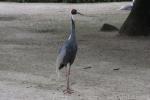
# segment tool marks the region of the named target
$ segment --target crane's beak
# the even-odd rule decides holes
[[[97,16],[87,15],[83,14],[79,12],[76,13],[82,16],[91,17],[95,17]]]
[[[85,16],[85,15],[79,12],[76,13],[83,16]]]

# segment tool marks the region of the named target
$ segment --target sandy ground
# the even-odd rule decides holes
[[[119,28],[129,13],[129,11],[119,11],[118,9],[123,5],[129,4],[127,1],[122,3],[75,4],[48,4],[40,3],[36,4],[4,3],[0,3],[0,74],[0,100],[150,100],[150,41],[149,37],[139,37],[135,38],[127,37],[118,37],[116,32],[101,32],[100,29],[103,23],[109,23],[114,25]],[[72,67],[71,78],[71,86],[75,93],[68,95],[64,95],[62,91],[65,89],[65,83],[64,69],[61,73],[62,75],[60,80],[56,80],[55,66],[55,62],[58,50],[68,35],[70,24],[70,18],[69,13],[72,8],[76,8],[81,12],[95,17],[86,17],[76,16],[77,35],[79,48],[76,60]],[[89,69],[83,69],[86,67],[92,67]],[[120,70],[113,70],[118,69]]]

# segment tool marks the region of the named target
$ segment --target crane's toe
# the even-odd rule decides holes
[[[70,94],[74,93],[74,90],[73,90],[69,88],[66,89],[62,92],[65,94]]]

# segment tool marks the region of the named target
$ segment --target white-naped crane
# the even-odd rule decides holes
[[[71,66],[73,63],[76,57],[77,52],[78,48],[78,46],[76,36],[75,25],[74,16],[78,14],[82,15],[84,14],[79,13],[76,9],[72,9],[71,12],[71,30],[68,38],[64,43],[60,50],[59,49],[59,54],[58,54],[56,62],[56,71],[59,75],[59,70],[63,69],[61,68],[66,68],[66,74],[67,82],[67,86],[65,90],[64,91],[65,95],[66,93],[70,94],[74,92],[73,91],[70,87],[69,79]]]

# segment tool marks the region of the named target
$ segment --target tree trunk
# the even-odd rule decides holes
[[[134,5],[133,3],[133,7],[128,17],[122,26],[119,32],[121,36],[122,35],[137,36],[143,36],[141,35],[145,36],[150,35],[150,4],[149,0],[135,0]]]

